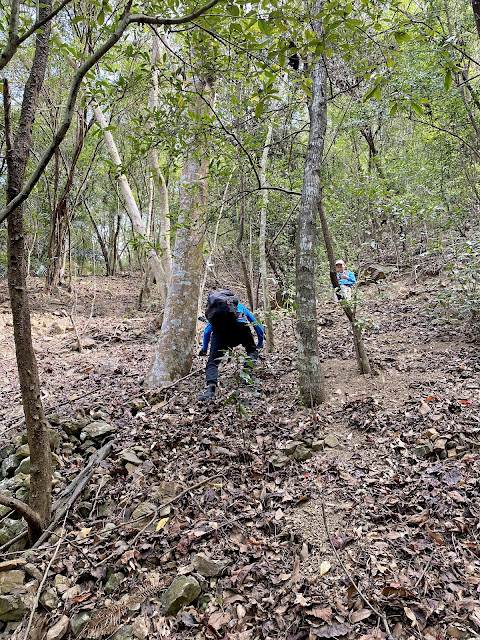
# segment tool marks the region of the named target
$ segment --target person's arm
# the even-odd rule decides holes
[[[209,344],[212,331],[212,325],[208,322],[207,325],[204,331],[203,338],[202,350],[205,352],[209,351],[208,350]]]
[[[263,328],[253,315],[248,308],[242,305],[245,315],[248,321],[253,324],[255,331],[257,335],[258,343],[257,347],[263,347],[264,336],[264,332]]]
[[[349,271],[348,273],[347,271],[348,279],[348,284],[352,285],[356,283],[356,279],[354,273]]]

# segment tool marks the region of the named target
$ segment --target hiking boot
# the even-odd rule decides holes
[[[208,400],[214,397],[216,389],[216,385],[212,384],[209,384],[201,395],[198,396],[198,401],[203,401]]]

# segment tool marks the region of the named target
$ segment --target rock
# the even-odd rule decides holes
[[[66,615],[62,615],[60,619],[49,629],[46,636],[46,640],[61,640],[67,632],[69,623],[69,619]]]
[[[65,333],[65,329],[62,327],[57,323],[53,323],[51,326],[50,331],[55,334],[58,335]]]
[[[146,403],[144,399],[140,398],[135,398],[130,401],[126,403],[126,406],[132,409],[137,412],[139,411],[146,406]]]
[[[2,595],[11,592],[13,589],[22,587],[25,579],[25,572],[18,569],[13,569],[15,570],[5,571],[0,573],[0,594]]]
[[[272,455],[269,459],[270,464],[276,469],[281,469],[285,467],[290,463],[290,459],[287,455],[281,454]]]
[[[150,626],[147,618],[139,617],[134,620],[133,625],[133,636],[139,640],[148,640],[150,631]]]
[[[27,457],[22,460],[19,465],[15,471],[15,475],[20,473],[25,474],[30,474],[30,457]]]
[[[446,633],[449,637],[463,639],[461,638],[466,638],[469,636],[469,632],[465,630],[465,629],[458,626],[452,624],[447,628]]]
[[[447,439],[445,438],[440,438],[435,441],[434,448],[435,453],[439,453],[445,450],[446,449]]]
[[[24,444],[17,448],[15,452],[15,454],[19,460],[22,460],[30,456],[30,451],[29,446],[28,444]]]
[[[67,419],[63,419],[61,423],[62,430],[69,436],[76,435],[82,431],[91,421],[87,418],[82,417],[74,420]]]
[[[327,446],[331,448],[335,448],[339,446],[340,444],[339,440],[335,435],[331,434],[330,434],[325,437],[324,442],[325,446]]]
[[[0,595],[0,621],[2,622],[17,621],[22,620],[24,616],[28,613],[29,609],[26,602],[21,596],[15,595]]]
[[[429,428],[422,434],[424,438],[427,438],[431,440],[435,440],[440,436],[435,428]]]
[[[300,441],[295,440],[293,441],[289,441],[284,448],[284,451],[286,455],[292,455],[297,447],[298,446],[302,444],[302,442]]]
[[[378,281],[386,278],[388,274],[389,274],[396,269],[393,267],[383,266],[379,264],[371,264],[364,270],[365,276],[365,281],[367,282],[374,283]]]
[[[182,492],[183,488],[181,484],[174,481],[160,481],[158,490],[153,495],[159,499],[166,498],[172,498]]]
[[[298,461],[304,461],[312,457],[312,451],[306,445],[302,444],[301,444],[296,447],[296,448],[294,452],[294,458]]]
[[[133,475],[136,471],[138,469],[138,465],[133,464],[129,462],[128,461],[125,465],[125,469],[126,469],[129,475]]]
[[[82,518],[88,518],[90,514],[93,507],[92,503],[87,501],[83,501],[78,504],[77,509]]]
[[[197,572],[201,575],[207,577],[216,577],[228,566],[229,562],[225,560],[214,560],[210,558],[201,552],[202,553],[197,553],[193,560],[193,565]]]
[[[16,520],[9,518],[4,520],[2,525],[0,529],[0,546],[5,544],[11,540],[22,531],[24,530],[25,526],[21,520]]]
[[[70,588],[71,584],[71,580],[68,577],[61,574],[57,574],[54,579],[54,584],[58,593],[61,595],[66,592],[68,588]]]
[[[125,577],[122,572],[111,573],[105,585],[104,589],[106,594],[111,594],[121,583]]]
[[[59,603],[59,599],[55,589],[51,587],[47,587],[40,597],[40,603],[48,610],[52,610],[57,608]]]
[[[324,440],[314,440],[312,443],[312,451],[317,452],[315,451],[320,451],[324,449],[325,444]]]
[[[121,461],[125,463],[130,463],[134,465],[140,465],[142,464],[142,460],[140,460],[136,454],[132,451],[125,450],[121,452]]]
[[[133,636],[133,625],[124,625],[117,631],[112,635],[110,636],[110,640],[129,640],[134,637]]]
[[[23,558],[13,558],[5,561],[0,562],[0,572],[8,571],[10,570],[22,568],[26,565],[26,560]]]
[[[96,341],[91,338],[85,337],[80,338],[81,344],[83,349],[89,349],[95,346],[95,342]],[[75,351],[78,351],[78,343],[76,339],[71,345],[71,349]]]
[[[419,413],[423,416],[427,415],[431,410],[428,404],[424,402],[422,402],[420,407],[419,409]]]
[[[201,591],[200,585],[196,579],[190,576],[180,576],[175,578],[171,584],[162,596],[162,601],[165,613],[165,615],[175,615],[184,605],[188,605],[197,598]]]
[[[3,461],[1,469],[3,477],[11,476],[12,474],[18,466],[20,462],[18,458],[15,454],[12,454],[7,457]]]
[[[80,440],[84,441],[88,439],[96,440],[100,440],[108,436],[113,436],[116,431],[117,431],[117,427],[104,421],[99,420],[91,423],[86,427],[83,430],[80,435]]]
[[[53,452],[54,451],[58,451],[60,448],[62,441],[61,437],[59,432],[53,429],[48,429],[48,437],[50,446]]]
[[[428,457],[431,453],[431,448],[427,445],[420,445],[416,447],[415,447],[413,451],[414,455],[418,458],[420,459],[424,459]]]
[[[142,522],[148,523],[156,509],[156,505],[150,502],[144,502],[139,505],[135,509],[132,514],[132,519],[142,518],[136,524],[137,526],[142,527]]]
[[[92,611],[83,610],[73,615],[70,621],[71,630],[74,637],[78,636],[88,622],[92,614]]]

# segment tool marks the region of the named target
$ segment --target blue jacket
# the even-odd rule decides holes
[[[245,323],[249,322],[253,324],[258,340],[258,348],[263,347],[264,335],[264,331],[262,327],[255,318],[248,308],[240,303],[238,305],[238,311],[243,314],[244,314],[245,318],[241,317],[236,321],[238,322]],[[211,335],[213,329],[212,325],[208,322],[203,335],[203,340],[202,349],[207,352]]]
[[[339,281],[339,285],[345,285],[351,287],[356,283],[356,279],[354,274],[350,271],[345,271],[340,274],[341,273],[337,273],[338,281]]]

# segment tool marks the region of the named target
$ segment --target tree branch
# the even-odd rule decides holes
[[[185,24],[199,17],[222,0],[211,0],[210,2],[191,14],[177,18],[163,18],[154,16],[150,16],[142,14],[135,14],[130,17],[130,23],[165,25]]]
[[[71,0],[64,0],[50,13],[45,17],[37,21],[21,36],[17,38],[18,24],[18,0],[14,0],[12,4],[12,9],[8,42],[4,50],[0,55],[0,70],[6,66],[22,43],[27,39],[37,30],[57,15]],[[12,30],[12,17],[14,10],[14,5],[16,5],[17,19],[17,23]]]
[[[42,528],[42,524],[41,519],[38,513],[32,509],[26,504],[18,499],[0,494],[0,504],[12,509],[22,517],[24,518],[28,525],[30,530],[38,530],[41,534]]]

